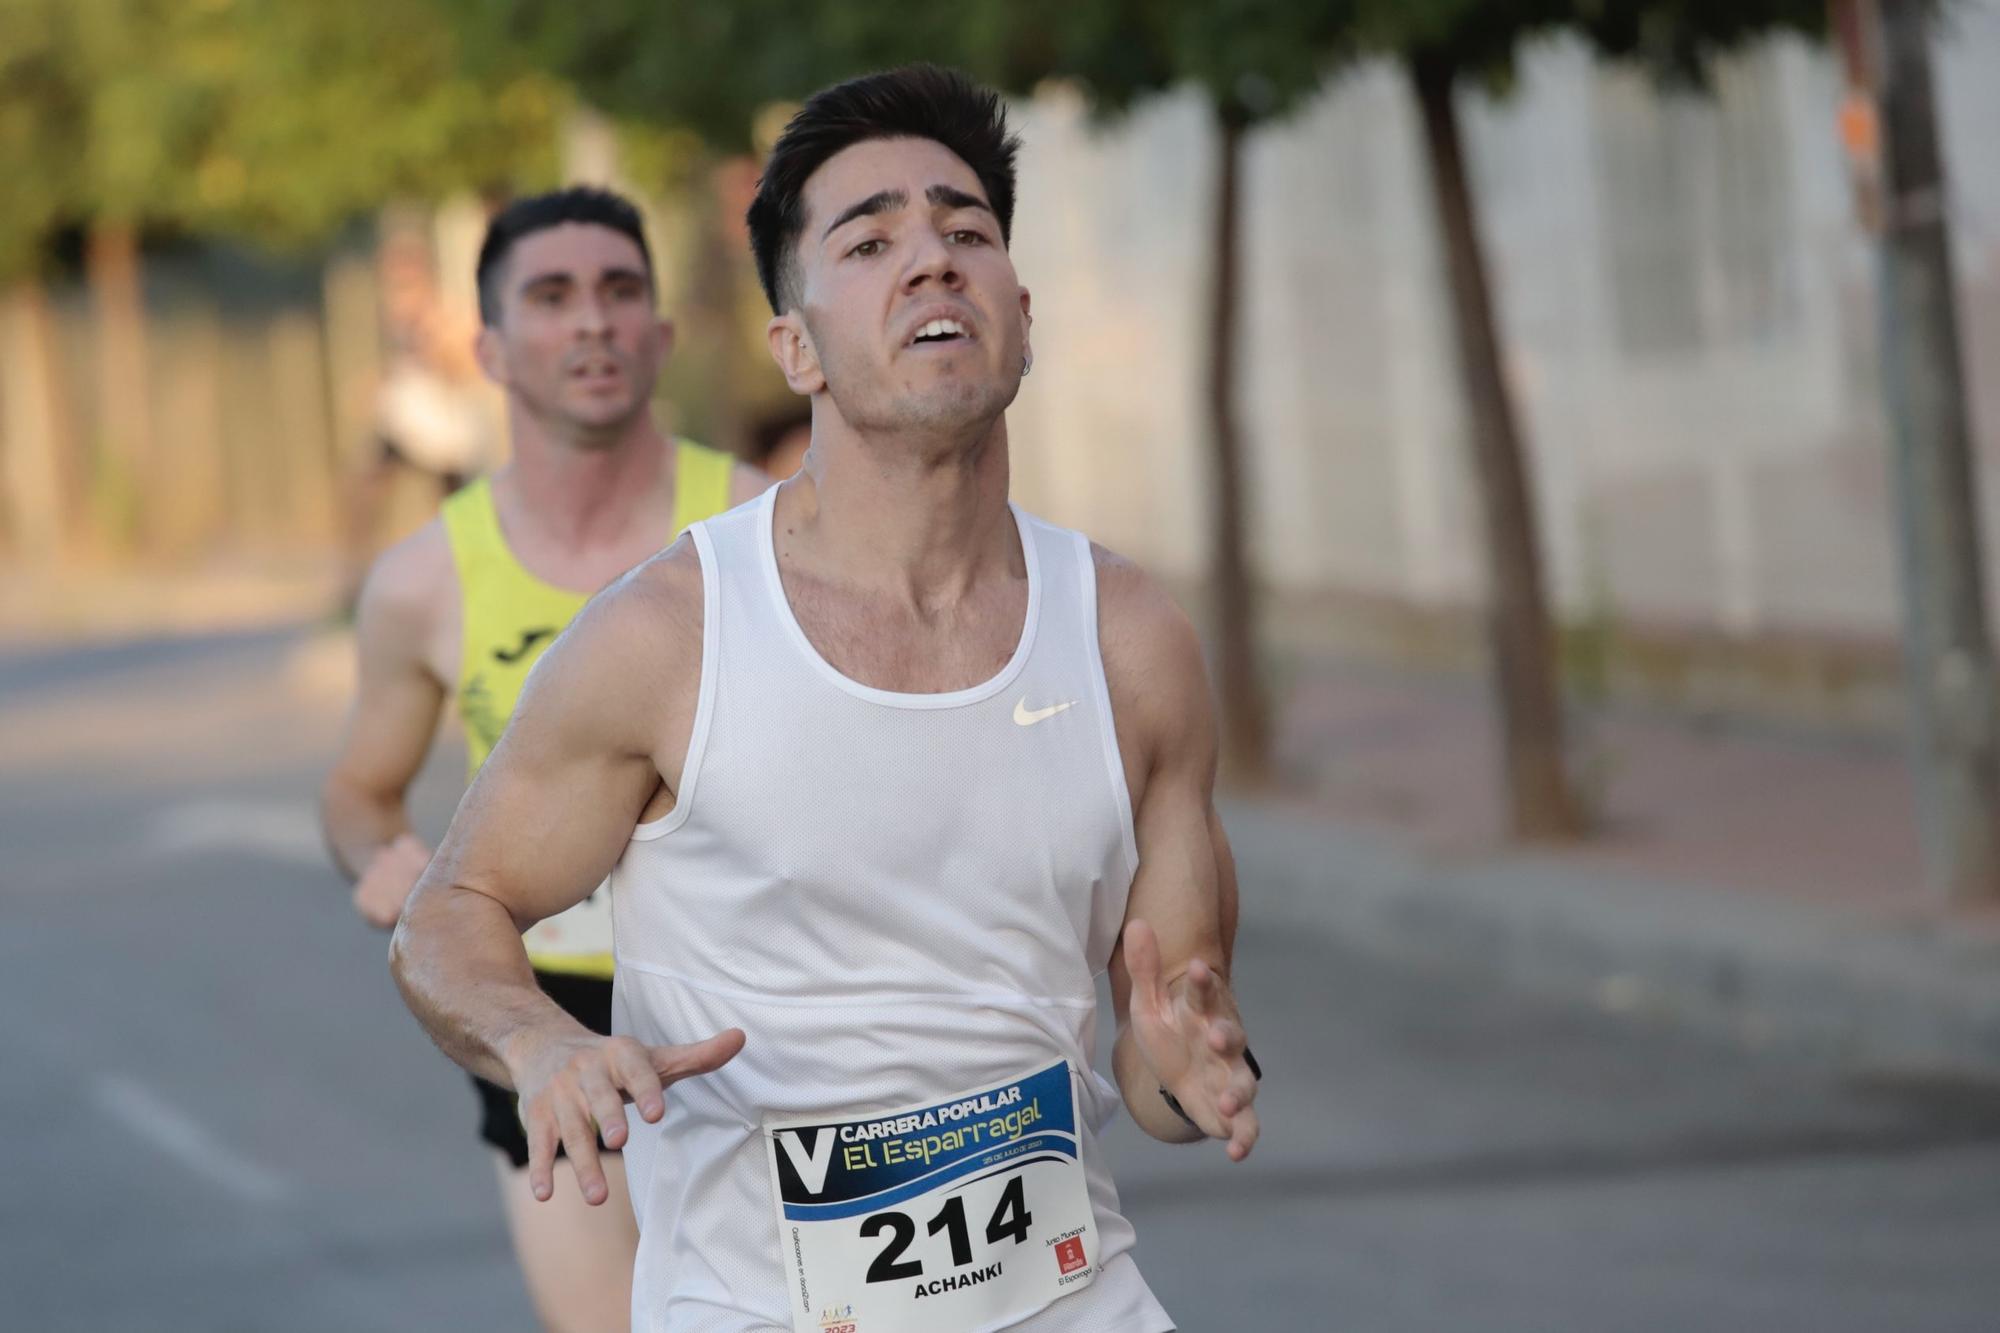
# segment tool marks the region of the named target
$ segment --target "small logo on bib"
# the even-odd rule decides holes
[[[1053,1248],[1062,1275],[1066,1275],[1088,1266],[1082,1236],[1075,1236],[1062,1241]]]

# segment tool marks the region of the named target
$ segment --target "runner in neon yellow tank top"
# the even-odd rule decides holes
[[[322,794],[322,819],[336,862],[354,880],[356,909],[375,926],[392,926],[431,851],[410,829],[404,799],[452,698],[465,723],[472,775],[500,741],[533,663],[597,590],[670,543],[687,524],[755,496],[768,480],[721,453],[663,435],[649,413],[653,385],[672,345],[672,326],[654,312],[651,264],[636,211],[601,191],[572,190],[518,201],[495,217],[480,256],[480,364],[506,392],[513,457],[507,466],[452,496],[438,519],[381,557],[371,572],[357,614],[358,692],[347,738]],[[482,1136],[492,1147],[526,1285],[546,1328],[622,1329],[627,1321],[635,1228],[619,1172],[608,1207],[589,1207],[574,1189],[538,1205],[525,1183],[528,1151],[512,1090],[481,1082]],[[611,995],[608,907],[602,896],[541,925],[527,938],[536,983],[584,1027],[609,1032]]]
[[[543,651],[588,601],[588,595],[547,583],[525,568],[509,549],[494,504],[491,483],[483,477],[446,499],[441,512],[461,592],[461,649],[455,696],[467,742],[469,783],[498,741],[530,670]],[[539,924],[527,934],[530,960],[538,971],[609,979],[613,972],[608,896],[601,892],[563,916]],[[673,533],[677,535],[692,523],[729,509],[733,460],[719,452],[683,439],[676,441]]]

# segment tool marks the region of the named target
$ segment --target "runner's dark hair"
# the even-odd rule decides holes
[[[774,312],[782,314],[800,299],[796,248],[806,224],[803,195],[807,181],[822,164],[846,148],[875,139],[922,138],[937,141],[965,162],[978,178],[1000,227],[1003,244],[1009,242],[1015,202],[1015,159],[1020,140],[1008,131],[1002,99],[956,70],[922,63],[860,77],[814,93],[791,119],[773,149],[746,218],[760,283]]]
[[[501,320],[505,264],[515,244],[529,235],[570,222],[603,226],[631,238],[641,253],[649,286],[653,281],[652,261],[639,212],[630,201],[611,191],[591,186],[575,186],[513,200],[491,218],[477,260],[476,279],[482,323],[496,327]]]

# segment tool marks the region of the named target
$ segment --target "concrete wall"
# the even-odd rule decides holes
[[[1555,593],[1566,611],[1747,634],[1782,629],[1876,636],[1894,631],[1894,550],[1876,366],[1872,246],[1855,221],[1834,125],[1839,79],[1827,53],[1785,41],[1746,54],[1723,68],[1714,98],[1660,95],[1639,73],[1599,65],[1574,43],[1536,48],[1510,100],[1468,96],[1463,105],[1509,363],[1530,440]],[[1444,607],[1477,597],[1481,575],[1447,312],[1414,107],[1395,70],[1375,66],[1341,81],[1289,121],[1255,134],[1247,157],[1242,418],[1253,454],[1254,533],[1263,574],[1283,590],[1343,589]],[[1197,97],[1165,98],[1106,131],[1069,95],[1053,92],[1021,107],[1023,190],[1014,251],[1035,298],[1037,366],[1012,416],[1018,497],[1177,577],[1198,578],[1205,557],[1207,460],[1199,406],[1215,141]],[[2000,163],[1988,146],[2000,123],[2000,7],[1986,0],[1959,7],[1939,61],[1968,359],[1987,482],[2000,448]]]

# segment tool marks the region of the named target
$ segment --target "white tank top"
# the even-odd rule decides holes
[[[1095,568],[1086,538],[1014,511],[1029,580],[1026,619],[1013,658],[988,682],[945,694],[895,694],[846,678],[816,652],[789,608],[773,549],[775,491],[691,529],[703,571],[704,623],[700,692],[676,808],[638,829],[613,874],[616,963],[614,1030],[650,1044],[690,1042],[735,1025],[748,1035],[743,1053],[716,1073],[675,1085],[660,1126],[633,1118],[625,1160],[641,1234],[634,1284],[633,1329],[657,1333],[792,1333],[794,1326],[763,1126],[769,1121],[873,1112],[933,1102],[1067,1060],[1075,1071],[1077,1139],[1100,1251],[1096,1279],[1010,1326],[1026,1333],[1163,1333],[1172,1326],[1128,1256],[1134,1240],[1096,1141],[1120,1105],[1116,1089],[1096,1072],[1097,981],[1115,947],[1136,862],[1132,816],[1098,647]]]

